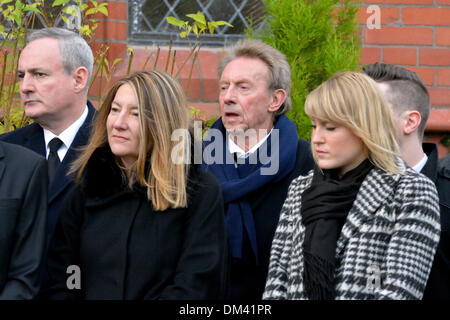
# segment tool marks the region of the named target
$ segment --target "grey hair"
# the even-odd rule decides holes
[[[238,58],[243,57],[253,58],[262,60],[267,65],[269,70],[268,89],[272,90],[283,89],[286,93],[286,99],[280,108],[275,112],[274,116],[277,117],[289,111],[292,107],[290,92],[291,92],[291,71],[290,66],[286,59],[285,55],[271,46],[259,40],[249,39],[245,39],[238,42],[233,46],[226,50],[226,56],[223,58],[219,67],[219,75],[221,76],[223,71],[228,63]]]
[[[27,44],[35,40],[45,38],[50,38],[58,40],[61,52],[61,57],[63,68],[66,74],[71,74],[76,69],[80,67],[85,67],[88,71],[88,84],[86,87],[86,92],[87,92],[91,78],[93,69],[94,59],[92,51],[90,47],[84,39],[78,34],[72,31],[61,28],[52,27],[46,28],[34,30],[27,38]]]

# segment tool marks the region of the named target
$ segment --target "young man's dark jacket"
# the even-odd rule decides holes
[[[450,300],[450,155],[438,160],[437,148],[435,144],[429,143],[423,143],[423,151],[428,155],[428,160],[421,172],[431,179],[435,183],[439,197],[440,210],[441,230],[441,235],[423,298],[425,300]]]

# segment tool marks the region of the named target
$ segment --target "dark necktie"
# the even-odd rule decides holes
[[[63,143],[59,138],[55,137],[49,143],[50,152],[48,158],[48,173],[49,181],[51,181],[60,163],[60,160],[57,153],[58,149],[60,148]]]

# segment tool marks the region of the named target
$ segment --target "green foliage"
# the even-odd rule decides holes
[[[195,14],[189,14],[187,15],[193,22],[179,20],[174,17],[167,17],[166,22],[179,28],[181,37],[188,37],[191,31],[196,35],[194,43],[189,41],[190,50],[188,55],[181,62],[179,68],[175,71],[176,57],[176,50],[172,50],[172,42],[169,45],[165,66],[162,70],[171,74],[176,78],[179,77],[181,71],[190,64],[189,74],[185,88],[186,95],[188,93],[193,70],[199,52],[206,32],[214,33],[216,28],[225,25],[232,26],[224,21],[207,21],[205,17],[200,11]],[[110,63],[107,57],[109,47],[103,46],[96,55],[95,60],[96,67],[89,88],[91,88],[95,80],[99,79],[98,90],[99,105],[102,105],[102,93],[109,85],[118,63],[123,59],[119,58]],[[159,46],[155,55],[149,54],[143,65],[140,69],[145,70],[153,70],[157,68],[161,53]],[[128,75],[132,72],[133,68],[134,50],[128,46],[127,51],[128,58],[126,75]],[[201,120],[206,125],[211,122],[211,119],[206,119],[200,115],[201,111],[191,106],[190,110],[192,117],[196,120]],[[148,63],[153,57],[153,64]]]
[[[175,76],[176,78],[188,60],[193,56],[192,62],[187,84],[185,90],[187,95],[190,84],[193,68],[199,52],[203,42],[204,37],[208,30],[212,35],[217,27],[225,25],[232,27],[232,25],[225,21],[207,21],[203,13],[199,11],[195,14],[187,14],[186,16],[190,18],[193,22],[180,20],[172,16],[166,18],[166,22],[179,28],[180,32],[179,34],[181,38],[187,38],[190,48],[190,52],[187,58],[183,62],[181,67]],[[192,44],[189,37],[192,30],[196,36],[196,42]],[[169,51],[169,55],[166,66],[166,72],[169,63],[172,44],[170,42]],[[174,65],[175,55],[174,53],[172,65]]]
[[[198,39],[201,34],[205,35],[207,30],[212,34],[214,34],[214,30],[219,27],[225,25],[232,27],[232,25],[225,21],[207,21],[204,15],[199,11],[195,14],[187,14],[186,16],[194,20],[191,22],[187,21],[179,20],[172,16],[167,17],[166,20],[168,23],[177,27],[181,30],[180,35],[181,38],[185,38],[189,36],[189,35],[192,30]]]
[[[0,0],[0,35],[2,39],[0,45],[0,134],[6,132],[19,128],[32,122],[26,117],[19,98],[19,82],[17,82],[17,66],[19,55],[25,45],[27,35],[29,30],[34,28],[34,24],[36,20],[36,14],[40,15],[49,27],[53,26],[60,16],[69,28],[79,32],[88,40],[92,37],[93,33],[97,26],[98,21],[92,16],[99,12],[104,15],[108,14],[107,7],[107,3],[101,3],[92,0],[81,3],[81,0],[74,0],[76,5],[69,5],[69,0],[54,0],[51,7],[55,7],[57,14],[50,10],[45,5],[44,0],[35,1],[31,4],[26,1]],[[104,62],[101,67],[103,74],[112,71],[118,61],[116,60],[110,65]],[[8,26],[9,30],[5,30],[5,26]],[[72,24],[75,20],[76,24]]]
[[[179,20],[172,16],[166,18],[167,23],[178,27],[180,31],[180,37],[188,39],[191,49],[189,55],[182,63],[181,67],[175,76],[176,78],[188,60],[193,56],[187,84],[185,88],[186,95],[188,93],[190,82],[195,61],[202,45],[203,37],[208,32],[212,35],[218,27],[226,25],[230,27],[234,27],[226,21],[207,21],[203,13],[199,12],[185,15],[193,21],[187,21]],[[204,136],[213,123],[219,118],[217,117],[213,117],[208,119],[201,115],[201,110],[200,110],[190,105],[190,113],[193,119],[198,121],[202,121],[203,135]],[[189,36],[192,31],[196,36],[197,43],[192,44],[189,40]],[[169,49],[169,55],[165,69],[167,70],[171,52],[171,43]],[[175,54],[174,52],[172,66],[175,64]],[[173,69],[171,73],[173,75]],[[159,56],[159,49],[158,54]]]
[[[359,61],[360,51],[360,42],[358,36],[358,27],[357,16],[360,0],[265,0],[267,11],[266,28],[261,32],[256,32],[252,29],[248,30],[247,35],[258,38],[271,45],[285,54],[287,59],[291,66],[292,76],[292,85],[291,94],[293,109],[286,115],[296,123],[299,137],[309,140],[311,129],[311,123],[304,111],[304,104],[306,95],[336,72],[344,70],[355,70]]]
[[[108,16],[107,2],[101,3],[91,0],[87,3],[80,0],[74,0],[75,5],[68,5],[70,0],[55,0],[52,5],[52,7],[61,7],[59,14],[53,21],[57,20],[59,15],[66,25],[79,31],[85,38],[90,39],[92,36],[99,23],[97,19],[93,18],[95,14],[100,13],[105,16]],[[52,22],[46,19],[47,26],[51,26]],[[80,25],[73,25],[74,20]],[[73,18],[78,18],[79,20],[75,19]]]

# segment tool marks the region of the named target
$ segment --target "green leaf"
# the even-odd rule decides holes
[[[11,2],[14,0],[0,0],[0,4],[6,4]]]
[[[217,27],[221,26],[226,25],[230,27],[232,27],[234,26],[229,23],[225,21],[211,21],[213,22],[209,22],[215,26],[213,27]]]
[[[177,19],[175,17],[171,16],[170,16],[166,18],[167,23],[172,24],[170,25],[178,26],[180,28],[184,26],[185,24],[185,22]]]
[[[21,11],[15,11],[13,14],[13,18],[17,26],[21,26],[22,22],[22,16],[20,12]]]
[[[187,36],[187,32],[182,31],[184,32],[180,32],[180,34],[179,34],[181,38],[185,38]]]
[[[198,35],[198,29],[197,24],[194,24],[193,28],[193,32],[197,35]]]
[[[42,14],[41,10],[38,9],[34,7],[27,7],[23,10],[28,12],[29,11],[35,12],[37,14],[43,15]]]
[[[20,9],[24,7],[24,5],[21,0],[16,0],[15,5],[16,9]]]
[[[90,36],[92,32],[89,27],[88,25],[85,25],[81,27],[80,30],[81,34],[85,35]]]
[[[52,7],[63,5],[67,4],[70,0],[55,0],[52,5]]]
[[[202,26],[201,26],[198,31],[200,33],[205,33],[206,25]]]
[[[67,6],[69,7],[65,7],[60,11],[64,13],[65,13],[69,15],[73,15],[74,13],[73,7],[71,6]]]
[[[6,17],[9,20],[11,20],[10,13],[14,8],[13,6],[9,6],[3,11],[2,15]]]
[[[95,8],[91,8],[89,9],[85,12],[85,16],[91,15],[96,13],[97,11],[97,9]]]
[[[123,59],[121,58],[117,58],[113,61],[113,65],[114,65],[121,61]]]
[[[206,20],[204,15],[199,11],[195,14],[187,14],[186,16],[192,19],[201,25],[199,27],[207,25],[206,24]]]
[[[24,7],[24,5],[21,0],[16,0],[15,6],[16,10],[16,12],[18,11],[22,11],[22,10]]]
[[[214,29],[215,29],[213,24],[212,24],[209,22],[207,23],[210,34],[214,34]]]
[[[102,6],[100,6],[99,8],[98,6],[98,11],[102,13],[103,13],[104,16],[108,16],[108,9],[106,7]]]

